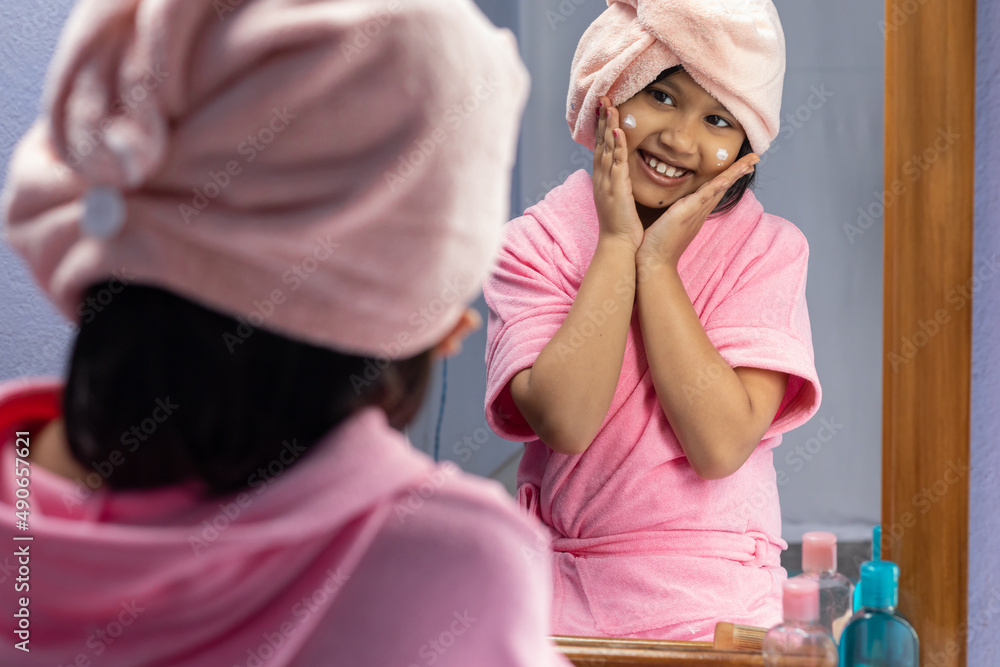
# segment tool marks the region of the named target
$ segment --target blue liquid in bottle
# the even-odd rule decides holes
[[[840,667],[919,667],[919,646],[916,632],[906,620],[897,614],[899,567],[890,561],[868,561],[861,566],[862,594],[862,608],[856,612],[842,634],[840,644]]]

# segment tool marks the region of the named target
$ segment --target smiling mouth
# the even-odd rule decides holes
[[[646,168],[645,171],[654,182],[658,182],[664,185],[674,185],[684,180],[693,173],[691,170],[685,170],[674,167],[663,162],[639,149],[638,156],[640,160]]]

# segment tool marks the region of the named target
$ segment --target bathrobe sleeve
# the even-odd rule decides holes
[[[765,214],[766,222],[739,254],[728,270],[741,272],[733,288],[708,317],[705,328],[709,338],[720,354],[731,367],[752,367],[789,373],[787,389],[774,420],[761,440],[766,440],[793,429],[806,422],[820,408],[821,388],[815,366],[810,324],[806,301],[806,284],[809,248],[804,235],[788,221]]]
[[[577,288],[573,288],[573,265],[564,249],[531,213],[506,224],[504,240],[494,271],[484,284],[484,297],[489,309],[486,346],[487,388],[485,403],[486,420],[493,431],[502,438],[517,442],[527,442],[538,438],[514,405],[508,385],[514,375],[533,364],[539,353],[555,335],[571,308]]]

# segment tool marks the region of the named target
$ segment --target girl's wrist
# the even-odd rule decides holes
[[[658,272],[665,270],[677,273],[678,259],[670,257],[662,253],[645,250],[640,247],[636,253],[636,263],[639,271],[646,274]]]
[[[625,235],[608,232],[599,232],[598,245],[603,245],[608,246],[619,247],[628,251],[635,255],[638,250],[638,247],[633,240]]]
[[[636,297],[647,292],[658,292],[660,288],[672,283],[683,284],[680,278],[676,263],[660,255],[636,253]]]

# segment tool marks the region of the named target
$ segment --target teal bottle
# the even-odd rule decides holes
[[[841,667],[919,667],[919,647],[917,634],[909,623],[897,613],[899,568],[895,563],[888,561],[868,561],[861,566],[862,608],[856,612],[842,634],[839,648]]]
[[[873,533],[871,553],[871,560],[876,561],[881,560],[881,525],[876,525],[873,529]],[[857,612],[861,607],[861,594],[862,588],[860,580],[854,589],[853,600],[853,612]]]

